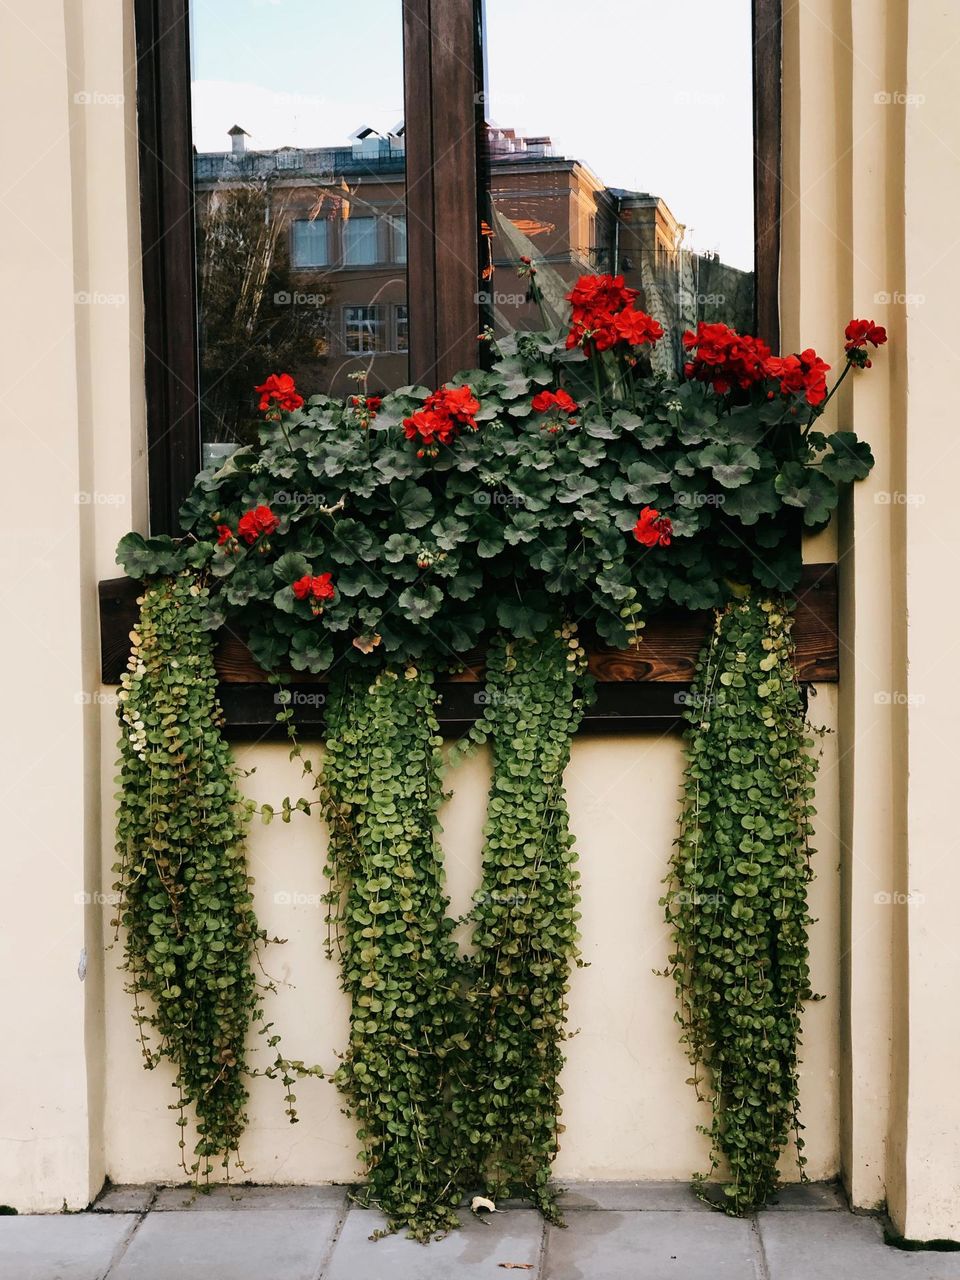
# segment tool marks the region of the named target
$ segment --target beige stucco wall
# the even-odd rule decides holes
[[[827,997],[806,1016],[802,1095],[812,1176],[842,1175],[856,1205],[888,1201],[897,1226],[912,1237],[960,1236],[960,1100],[951,1084],[960,1050],[953,1011],[960,1006],[960,965],[953,923],[960,884],[951,807],[960,697],[952,675],[955,427],[951,416],[960,120],[954,107],[960,12],[945,0],[784,0],[783,342],[834,351],[841,324],[854,312],[886,322],[894,342],[841,402],[842,414],[875,444],[878,468],[852,495],[838,525],[807,548],[808,559],[841,558],[843,679],[839,689],[820,689],[813,711],[830,727],[820,781],[813,942],[814,985]],[[96,580],[114,575],[113,548],[125,529],[144,526],[144,422],[130,0],[18,0],[0,8],[0,153],[9,158],[0,187],[0,251],[7,304],[0,318],[6,484],[0,518],[0,587],[8,610],[3,652],[8,679],[0,777],[5,795],[0,885],[7,1032],[0,1046],[0,1201],[40,1211],[85,1205],[108,1176],[130,1181],[178,1177],[169,1077],[142,1072],[115,951],[103,953],[109,907],[76,900],[109,889],[114,732],[110,692],[97,685]],[[583,877],[584,968],[574,976],[564,1104],[567,1129],[557,1171],[563,1177],[682,1177],[705,1163],[697,1110],[676,1036],[671,982],[654,974],[668,950],[657,899],[674,832],[680,761],[677,740],[640,737],[577,740],[568,780]],[[332,1066],[347,1020],[333,965],[322,957],[322,828],[304,818],[295,827],[256,828],[249,844],[262,923],[290,940],[267,955],[281,988],[269,1001],[289,1053]],[[266,1182],[350,1177],[355,1143],[331,1085],[306,1082],[297,1090],[302,1124],[288,1128],[275,1083],[256,1081],[245,1153],[251,1175]],[[458,767],[444,835],[455,910],[465,909],[476,880],[485,774],[482,757]],[[271,800],[299,789],[282,747],[240,748],[254,794]]]
[[[588,966],[575,971],[570,998],[571,1039],[563,1077],[565,1133],[556,1171],[560,1177],[675,1179],[707,1167],[706,1146],[695,1128],[709,1117],[685,1082],[690,1070],[678,1042],[672,981],[655,973],[666,961],[669,940],[658,901],[675,831],[681,752],[677,737],[640,736],[578,739],[567,775],[568,796],[581,859],[583,956]],[[323,957],[324,828],[320,820],[301,817],[288,826],[255,827],[249,847],[260,924],[287,942],[266,951],[266,968],[282,985],[268,1005],[289,1055],[332,1068],[346,1037],[347,1001],[338,988],[336,965]],[[825,738],[814,891],[813,983],[828,998],[810,1007],[806,1025],[803,1084],[810,1172],[815,1177],[832,1177],[838,1169],[838,881],[836,735]],[[121,977],[109,960],[106,985],[106,1167],[114,1181],[177,1179],[177,1134],[169,1111],[171,1072],[144,1074]],[[263,1181],[324,1181],[355,1174],[353,1124],[340,1113],[337,1092],[328,1082],[305,1081],[296,1091],[301,1120],[293,1129],[286,1124],[278,1085],[257,1080],[243,1156],[253,1178]],[[464,913],[479,882],[481,830],[489,766],[480,754],[448,770],[453,796],[441,813],[453,915]],[[299,771],[280,744],[238,748],[239,763],[257,770],[245,783],[250,795],[267,802],[301,794]],[[836,691],[824,687],[812,705],[820,722],[835,723]],[[791,1158],[785,1159],[785,1177],[796,1176]],[[112,744],[112,725],[105,730],[104,753]]]

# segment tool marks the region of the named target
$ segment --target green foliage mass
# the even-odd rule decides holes
[[[550,1182],[551,1164],[559,1145],[560,1084],[570,968],[578,956],[578,875],[562,779],[584,703],[578,691],[585,656],[572,625],[554,629],[540,644],[500,635],[488,652],[484,716],[471,732],[474,740],[490,740],[494,765],[484,835],[482,882],[471,913],[474,950],[468,964],[469,1051],[455,1103],[466,1163],[474,1182],[492,1196],[529,1195],[549,1219],[559,1221]]]
[[[697,1070],[693,1082],[711,1104],[711,1172],[727,1165],[724,1209],[739,1216],[762,1206],[777,1186],[777,1161],[793,1130],[801,1171],[804,1163],[798,1111],[798,1050],[803,1002],[809,998],[807,887],[811,877],[809,842],[816,770],[802,692],[791,664],[791,616],[786,602],[751,597],[724,610],[701,656],[689,705],[681,828],[664,903],[674,939],[669,969],[676,979],[684,1044]]]
[[[408,385],[387,396],[372,418],[356,405],[315,395],[299,410],[262,423],[257,444],[240,449],[219,470],[201,472],[181,514],[186,540],[128,534],[119,547],[119,560],[134,578],[174,570],[184,564],[208,567],[212,576],[208,623],[245,632],[263,668],[321,672],[341,658],[371,666],[369,636],[392,662],[457,656],[502,630],[519,639],[545,636],[558,610],[589,621],[603,641],[623,648],[631,638],[620,608],[633,591],[647,613],[669,605],[706,609],[726,603],[728,580],[754,583],[767,590],[790,590],[800,577],[800,530],[822,528],[838,501],[840,485],[868,474],[874,458],[853,433],[818,431],[819,410],[794,397],[768,399],[764,386],[723,396],[701,381],[675,383],[638,365],[627,384],[594,388],[581,352],[565,350],[563,333],[517,333],[499,340],[489,368],[463,371],[452,382],[469,385],[479,402],[476,426],[430,456],[418,457],[418,443],[405,438],[402,421],[422,408],[428,388]],[[235,529],[242,512],[269,505],[280,521],[277,531],[253,544],[214,545],[219,524]],[[642,547],[631,534],[640,510],[649,505],[673,521],[671,546]],[[290,585],[304,574],[332,573],[337,595],[317,616],[309,599],[296,599]],[[566,389],[580,405],[575,415],[533,410],[535,394],[553,386]]]
[[[241,797],[229,746],[223,739],[210,632],[202,625],[208,591],[189,573],[155,582],[144,593],[130,660],[119,697],[121,727],[115,889],[119,894],[118,923],[124,932],[125,960],[146,1067],[153,1068],[166,1057],[177,1070],[179,1125],[185,1130],[187,1107],[195,1112],[198,1137],[194,1162],[188,1167],[184,1134],[180,1136],[181,1159],[187,1172],[208,1177],[217,1157],[226,1168],[237,1149],[247,1118],[247,1032],[255,1022],[273,1048],[279,1041],[263,1021],[262,990],[254,971],[258,948],[266,939],[256,920],[243,846],[252,805]],[[290,1088],[295,1074],[319,1074],[318,1069],[285,1061],[279,1056],[263,1074],[283,1077],[291,1122],[296,1119]]]
[[[329,833],[328,875],[332,883],[329,918],[332,947],[340,961],[343,987],[351,999],[349,1044],[335,1077],[357,1122],[367,1180],[363,1199],[384,1211],[392,1231],[404,1227],[420,1241],[458,1224],[454,1209],[459,1200],[458,1159],[449,1109],[451,1075],[463,1046],[458,989],[460,966],[447,909],[437,815],[442,798],[440,738],[434,707],[436,695],[430,670],[391,667],[372,678],[354,670],[341,680],[328,703],[327,740],[320,787]]]

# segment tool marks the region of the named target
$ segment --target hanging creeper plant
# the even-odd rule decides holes
[[[335,1078],[357,1122],[367,1176],[365,1203],[379,1206],[393,1231],[405,1227],[420,1241],[457,1225],[457,1163],[450,1121],[449,1080],[455,1054],[465,1043],[459,1035],[458,962],[448,910],[436,813],[442,800],[440,738],[435,712],[436,695],[431,671],[411,667],[385,669],[377,676],[351,671],[328,702],[326,753],[320,783],[329,836],[331,946],[340,958],[343,988],[351,998],[350,1042]]]
[[[198,1177],[211,1174],[215,1157],[227,1168],[246,1124],[248,1064],[245,1043],[250,1024],[258,1022],[264,1035],[262,991],[253,971],[259,945],[266,941],[254,914],[243,844],[252,806],[241,797],[229,748],[221,734],[211,635],[203,626],[207,591],[190,572],[153,583],[142,596],[140,619],[119,698],[121,732],[115,882],[120,898],[117,923],[124,929],[125,960],[145,1062],[150,1069],[167,1057],[177,1073],[179,1126],[187,1127],[186,1109],[193,1108],[197,1126],[196,1161],[188,1167],[183,1133],[179,1141],[184,1169]],[[296,1074],[320,1074],[319,1070],[278,1058],[263,1074],[283,1077],[291,1122],[296,1120],[290,1088]],[[150,1044],[151,1028],[159,1039]]]
[[[455,1106],[471,1175],[491,1196],[519,1193],[530,1196],[549,1220],[559,1219],[548,1183],[559,1137],[560,1085],[570,967],[578,956],[578,875],[562,780],[584,704],[577,690],[585,658],[573,626],[563,626],[536,643],[499,636],[488,650],[484,716],[471,732],[473,739],[492,743],[493,771],[486,820],[482,883],[471,914],[475,952],[470,962],[471,1044]]]
[[[763,1205],[777,1185],[777,1162],[792,1130],[802,1173],[804,1162],[798,1110],[798,1052],[803,1001],[812,998],[809,984],[807,887],[811,878],[809,842],[816,770],[802,693],[792,666],[791,617],[785,603],[751,598],[730,604],[718,617],[713,634],[701,655],[689,706],[681,828],[664,905],[674,935],[670,969],[676,981],[684,1043],[695,1070],[694,1084],[711,1103],[711,1173],[727,1164],[724,1210],[737,1217]]]

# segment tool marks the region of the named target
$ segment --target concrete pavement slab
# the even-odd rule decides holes
[[[883,1228],[877,1219],[850,1214],[829,1214],[810,1212],[795,1212],[779,1214],[761,1214],[758,1219],[760,1236],[771,1280],[960,1280],[960,1252],[904,1251],[883,1245]]]
[[[125,1215],[76,1214],[0,1216],[0,1280],[102,1280],[126,1239],[135,1229],[138,1220]]]
[[[543,1223],[539,1214],[531,1210],[509,1210],[479,1220],[468,1211],[461,1215],[463,1228],[425,1246],[395,1234],[372,1243],[368,1238],[372,1232],[384,1227],[384,1219],[378,1212],[353,1208],[348,1214],[323,1280],[495,1280],[512,1276],[539,1280],[539,1264],[543,1234]],[[522,1264],[520,1269],[504,1269],[500,1263]]]
[[[207,1280],[316,1280],[328,1252],[340,1217],[336,1210],[313,1211],[265,1209],[249,1213],[172,1211],[148,1214],[110,1275],[110,1280],[185,1280],[203,1276]]]
[[[577,1212],[566,1214],[567,1229],[549,1228],[542,1280],[759,1280],[758,1252],[750,1223],[714,1213],[656,1211],[640,1212]]]

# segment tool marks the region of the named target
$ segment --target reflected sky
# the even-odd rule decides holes
[[[729,264],[751,269],[753,254],[750,0],[605,0],[593,6],[578,0],[487,0],[489,119],[522,135],[551,135],[556,152],[585,162],[607,185],[659,194],[688,229],[687,244],[699,250],[717,250]],[[368,0],[349,6],[338,0],[193,0],[194,134],[198,150],[227,150],[227,130],[235,123],[248,130],[250,148],[347,145],[350,134],[365,124],[386,132],[403,117],[401,0]]]

